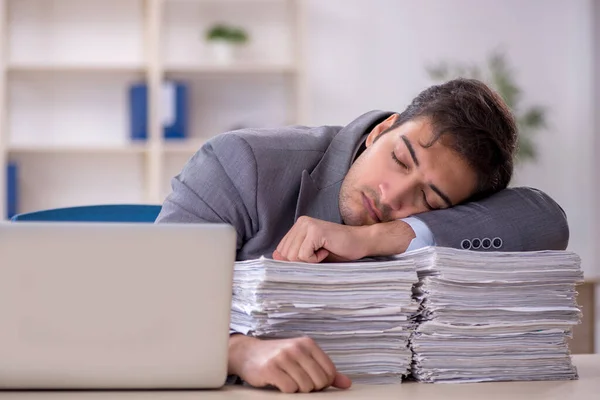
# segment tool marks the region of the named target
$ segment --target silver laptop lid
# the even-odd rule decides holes
[[[210,388],[222,386],[226,378],[232,280],[236,244],[235,231],[230,225],[202,224],[99,224],[77,223],[16,223],[0,225],[0,388]]]

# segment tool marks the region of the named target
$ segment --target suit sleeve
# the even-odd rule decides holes
[[[236,250],[240,249],[244,242],[258,229],[252,221],[257,221],[256,206],[257,175],[255,158],[251,149],[243,139],[233,134],[223,134],[216,137],[203,146],[186,164],[180,173],[172,179],[172,192],[167,196],[155,223],[226,223],[232,225],[236,230],[237,241]],[[230,329],[230,335],[237,332]]]
[[[488,251],[517,251],[562,250],[567,249],[569,238],[569,229],[566,216],[562,208],[546,194],[534,188],[521,187],[507,189],[480,201],[467,203],[448,209],[429,212],[413,216],[422,221],[430,228],[437,246]]]
[[[256,163],[253,152],[244,139],[234,134],[228,133],[219,135],[208,142],[188,161],[179,174],[171,180],[172,190],[163,203],[161,211],[156,219],[156,223],[228,223],[236,229],[238,251],[244,242],[256,232],[256,200],[257,180]]]

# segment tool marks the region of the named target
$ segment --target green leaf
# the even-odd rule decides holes
[[[468,74],[467,73],[468,68],[464,65],[457,65],[457,66],[454,73],[454,78],[462,78],[467,77]]]
[[[516,161],[521,163],[526,161],[533,160],[537,159],[537,153],[535,149],[534,143],[530,137],[519,134],[518,138],[517,151],[515,157]]]
[[[437,81],[445,81],[447,78],[449,74],[449,67],[447,63],[440,63],[432,66],[426,67],[426,70],[432,80]]]
[[[245,43],[248,39],[248,34],[242,28],[238,27],[229,26],[222,23],[218,23],[209,28],[206,33],[205,36],[207,40],[223,40],[228,41],[234,43]]]
[[[518,119],[518,123],[522,126],[528,128],[534,129],[545,128],[546,126],[546,111],[543,107],[539,106],[533,106],[523,113]]]
[[[474,65],[473,65],[469,67],[468,74],[467,74],[469,78],[480,80],[483,80],[483,74],[481,70],[478,66]]]
[[[521,95],[521,91],[516,84],[512,76],[512,72],[507,65],[503,53],[495,52],[489,58],[488,63],[491,75],[491,83],[499,94],[514,112],[517,108]]]

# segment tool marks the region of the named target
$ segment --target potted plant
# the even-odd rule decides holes
[[[236,49],[240,46],[244,44],[249,40],[248,35],[243,28],[222,23],[218,23],[209,28],[206,33],[206,39],[211,49],[214,60],[219,64],[231,64],[235,57]]]

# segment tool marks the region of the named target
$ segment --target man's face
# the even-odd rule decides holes
[[[464,201],[472,195],[476,187],[476,175],[474,170],[456,153],[439,140],[431,147],[425,148],[420,145],[429,142],[433,132],[427,118],[410,121],[376,139],[398,116],[394,115],[376,127],[369,135],[366,142],[367,148],[352,165],[341,186],[339,201],[341,215],[346,225],[368,225],[380,222],[385,222],[436,209],[443,209]]]

